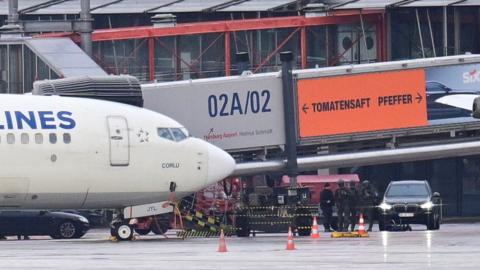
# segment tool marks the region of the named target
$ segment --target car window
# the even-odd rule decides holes
[[[448,92],[448,88],[442,84],[437,82],[427,82],[426,85],[427,92],[440,92],[444,93]]]
[[[387,191],[386,193],[386,197],[407,197],[411,196],[418,197],[427,197],[429,193],[428,192],[426,185],[422,183],[418,184],[399,184],[391,185]]]

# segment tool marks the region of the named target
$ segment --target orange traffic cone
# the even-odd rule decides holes
[[[225,238],[224,234],[223,229],[221,229],[221,233],[220,236],[218,252],[227,252],[227,250]]]
[[[316,216],[314,216],[313,220],[313,224],[311,230],[311,238],[314,238],[315,239],[320,237],[318,229],[318,225],[317,223]]]
[[[295,250],[295,245],[293,239],[293,235],[291,229],[291,227],[289,227],[288,235],[288,239],[287,243],[286,250]]]
[[[364,223],[363,214],[360,214],[359,221],[359,226],[358,233],[361,234],[366,234],[365,227]]]

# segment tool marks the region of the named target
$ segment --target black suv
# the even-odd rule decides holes
[[[393,224],[425,224],[428,230],[439,230],[442,216],[442,210],[440,194],[436,192],[432,193],[431,189],[427,181],[409,180],[404,181],[392,181],[387,188],[382,203],[378,206],[379,210],[379,229],[382,231],[389,229]]]

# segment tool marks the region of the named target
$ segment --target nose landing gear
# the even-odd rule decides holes
[[[111,235],[113,239],[120,241],[128,241],[133,239],[134,229],[132,224],[130,224],[129,220],[124,219],[123,215],[121,211],[118,211],[116,217],[110,224],[111,230]]]
[[[128,241],[133,239],[133,230],[134,232],[133,226],[132,226],[126,222],[119,222],[112,225],[114,226],[111,230],[111,236],[116,238],[117,240],[122,241]]]

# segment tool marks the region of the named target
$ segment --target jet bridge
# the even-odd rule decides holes
[[[281,73],[269,73],[254,75],[247,72],[240,76],[194,80],[178,82],[146,84],[142,85],[145,107],[172,116],[186,126],[192,135],[209,141],[227,150],[235,156],[239,162],[254,162],[239,166],[237,174],[258,173],[268,171],[281,171],[284,167],[285,129],[295,129],[297,136],[297,151],[300,170],[304,170],[406,161],[480,154],[480,145],[474,144],[479,138],[480,121],[471,117],[469,112],[434,103],[439,96],[461,93],[477,94],[480,89],[480,82],[475,81],[474,70],[480,70],[480,55],[463,55],[459,56],[346,66],[293,71],[296,100],[292,100],[296,109],[296,121],[285,128]],[[426,83],[430,79],[446,87],[443,92],[433,89],[428,89]],[[428,118],[433,110],[441,115],[445,112],[445,118],[432,120]]]

